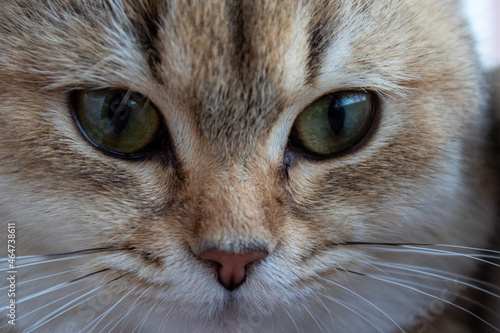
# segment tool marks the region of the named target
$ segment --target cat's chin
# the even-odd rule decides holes
[[[198,286],[192,285],[179,286],[162,294],[156,294],[155,298],[165,314],[169,311],[177,314],[177,317],[185,318],[193,324],[197,323],[206,325],[210,322],[215,327],[236,327],[243,324],[254,323],[263,324],[285,309],[290,309],[290,304],[298,304],[306,301],[310,297],[305,292],[297,288],[295,293],[290,293],[290,289],[279,285],[272,288],[261,281],[256,281],[256,283],[248,282],[244,284],[236,290],[229,292],[217,283],[215,279],[206,283],[202,283]]]
[[[157,331],[159,327],[168,327],[167,332],[218,333],[241,332],[322,332],[321,326],[330,325],[340,332],[367,332],[373,330],[373,325],[388,332],[394,330],[395,324],[386,318],[381,309],[385,306],[379,302],[373,306],[355,296],[342,292],[322,288],[314,289],[298,284],[293,293],[289,289],[276,286],[273,294],[267,287],[243,286],[230,293],[220,288],[208,289],[198,288],[188,288],[177,291],[175,288],[162,294],[156,294],[156,302],[150,297],[146,297],[147,301],[133,315],[133,319],[125,328],[132,330],[139,325],[147,327],[146,331]],[[393,320],[403,322],[411,315],[410,309],[403,309],[399,313],[391,312]],[[131,306],[130,302],[119,311],[123,313]],[[391,292],[406,300],[408,295]],[[378,316],[383,319],[374,323],[372,318]],[[354,313],[359,320],[347,319]],[[364,286],[372,285],[366,282],[361,282]],[[350,287],[360,287],[354,282]],[[413,297],[414,302],[418,303],[418,297]],[[322,297],[325,293],[331,295],[326,298]],[[332,299],[339,303],[333,304]],[[149,319],[142,323],[145,317]],[[372,314],[367,317],[367,312]]]
[[[290,308],[290,304],[305,302],[305,298],[300,301],[296,297],[302,293],[298,292],[295,296],[288,295],[279,299],[266,288],[257,289],[245,285],[232,292],[227,292],[224,288],[214,285],[211,289],[187,286],[179,288],[172,288],[162,293],[152,292],[153,297],[145,297],[146,301],[133,315],[134,319],[126,327],[132,330],[141,323],[145,316],[149,318],[145,324],[152,331],[164,325],[174,332],[268,332],[285,332],[290,331],[292,323],[290,319],[282,320],[287,316],[292,316],[300,321],[300,312],[294,313]],[[120,312],[126,312],[126,308],[130,306],[131,300]],[[148,290],[149,286],[143,290]]]

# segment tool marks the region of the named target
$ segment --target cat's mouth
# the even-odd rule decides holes
[[[177,271],[166,268],[174,265],[165,258],[132,246],[124,247],[105,247],[52,255],[53,256],[80,255],[84,256],[89,255],[94,256],[89,262],[92,267],[93,273],[87,274],[80,279],[112,272],[114,277],[118,280],[127,281],[131,284],[143,285],[160,290],[181,289],[185,288],[189,282],[193,288],[202,288],[210,290],[214,294],[221,295],[224,300],[224,304],[230,304],[241,298],[255,283],[261,283],[261,278],[255,274],[259,267],[269,254],[264,251],[251,251],[240,253],[235,253],[220,251],[205,251],[199,258],[183,254],[179,262],[183,262],[183,267],[179,267]],[[107,282],[112,284],[113,280]]]
[[[178,316],[179,318],[187,316],[201,323],[208,320],[224,327],[233,327],[240,324],[251,325],[271,321],[278,316],[289,316],[288,312],[295,318],[309,315],[302,304],[319,304],[320,310],[324,303],[332,305],[337,304],[341,307],[331,311],[335,315],[347,307],[360,302],[369,310],[395,325],[390,318],[361,296],[368,288],[366,282],[378,281],[379,285],[389,285],[412,290],[416,294],[424,292],[403,278],[408,271],[427,276],[441,276],[434,270],[428,271],[394,261],[370,260],[363,256],[366,270],[361,271],[359,266],[351,270],[347,264],[336,268],[337,272],[350,280],[359,279],[362,283],[351,287],[346,281],[335,278],[333,274],[316,274],[316,281],[309,281],[300,280],[285,286],[286,278],[294,275],[288,271],[279,272],[271,264],[278,257],[275,252],[248,265],[244,282],[230,291],[218,281],[217,263],[211,262],[200,264],[200,260],[185,260],[181,263],[187,267],[178,266],[176,271],[166,270],[161,260],[154,260],[154,264],[145,265],[142,256],[135,249],[125,248],[96,248],[47,256],[50,260],[67,259],[78,256],[87,262],[96,261],[107,264],[105,268],[94,265],[91,273],[85,273],[67,283],[76,287],[84,285],[91,281],[99,284],[91,287],[90,292],[108,294],[118,309],[122,300],[128,300],[132,307],[143,305],[161,317]],[[466,253],[473,248],[460,248],[451,246],[393,243],[348,243],[342,247],[369,248],[372,254],[378,252],[404,254],[404,263],[414,254],[424,260],[430,256],[454,255],[465,260],[479,259]],[[460,292],[465,288],[464,283],[458,282],[446,287],[447,293],[460,297]],[[135,269],[124,266],[131,261],[131,257],[135,257]],[[380,274],[389,269],[394,276]],[[353,253],[343,252],[343,255],[352,257]],[[441,278],[454,282],[447,275]],[[340,295],[350,296],[346,299],[336,297]],[[314,286],[316,282],[323,284],[318,288]],[[170,262],[167,267],[176,267]],[[136,260],[143,260],[142,265]],[[341,253],[336,251],[335,257]]]

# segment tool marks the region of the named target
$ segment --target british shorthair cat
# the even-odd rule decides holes
[[[0,214],[3,252],[0,332],[335,332],[339,333],[500,332],[498,299],[500,294],[497,204],[498,175],[495,124],[490,111],[486,84],[457,0],[209,0],[2,0],[0,4]]]

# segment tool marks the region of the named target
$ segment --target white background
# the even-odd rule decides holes
[[[463,4],[463,10],[469,21],[477,42],[477,48],[480,54],[483,64],[488,68],[500,66],[500,0],[461,0]]]

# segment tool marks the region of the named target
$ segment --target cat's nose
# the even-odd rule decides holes
[[[218,281],[223,287],[230,291],[234,290],[244,283],[246,276],[246,270],[248,265],[256,261],[264,259],[268,256],[268,251],[254,250],[242,253],[235,253],[213,249],[202,252],[199,257],[202,259],[218,264]]]

